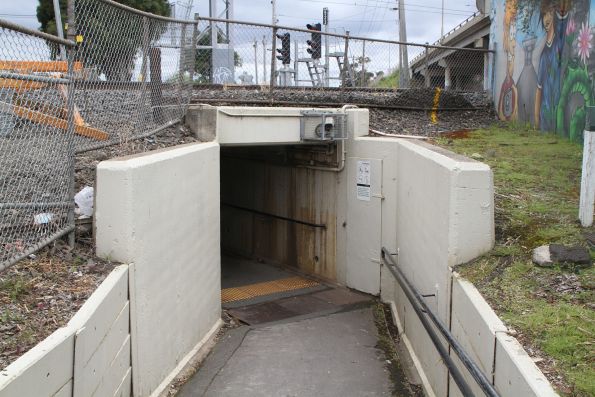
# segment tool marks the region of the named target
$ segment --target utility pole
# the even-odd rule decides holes
[[[399,83],[400,88],[408,87],[409,83],[409,77],[407,45],[400,45],[400,63],[399,61],[400,68],[399,77],[400,85]],[[403,42],[407,42],[406,30],[405,13],[405,7],[404,0],[397,0],[399,17],[399,41]]]
[[[271,0],[272,8],[272,25],[277,25],[278,21],[277,17],[276,0]]]
[[[325,73],[325,81],[324,83],[325,87],[329,87],[330,83],[329,76],[330,71],[329,58],[329,38],[328,34],[324,36],[325,50],[325,67],[324,65]],[[323,22],[324,28],[325,33],[328,33],[329,29],[329,10],[326,6],[323,9]]]
[[[257,85],[259,84],[258,67],[258,58],[257,53],[258,47],[258,43],[255,37],[253,45],[254,49],[254,51],[255,59],[254,57],[255,71],[255,84]]]
[[[440,41],[442,44],[442,39],[444,35],[444,0],[442,0],[441,11],[441,30]]]
[[[263,84],[266,84],[267,80],[267,68],[266,63],[267,65],[266,58],[266,35],[263,35],[263,41],[262,39],[263,49]]]

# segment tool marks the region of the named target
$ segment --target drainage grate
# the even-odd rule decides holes
[[[306,279],[302,277],[297,276],[276,280],[238,287],[223,289],[221,292],[221,299],[222,303],[226,303],[249,299],[261,296],[282,292],[314,287],[319,285],[319,283],[313,280]]]

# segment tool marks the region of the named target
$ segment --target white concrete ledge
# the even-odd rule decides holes
[[[111,368],[110,364],[120,351],[120,339],[129,338],[128,331],[129,316],[128,311],[122,316],[121,307],[128,308],[128,266],[124,265],[115,268],[73,317],[66,326],[57,330],[10,365],[0,373],[0,397],[29,396],[44,397],[67,396],[90,396],[95,390],[102,390],[105,395],[114,395],[117,386],[121,385],[130,367],[130,348],[121,356],[129,359],[119,368]],[[113,324],[123,324],[119,327],[112,327]]]

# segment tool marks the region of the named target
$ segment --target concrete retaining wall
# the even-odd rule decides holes
[[[128,283],[128,266],[124,265],[115,269],[104,281],[66,326],[59,329],[29,351],[0,373],[0,397],[29,396],[43,397],[92,396],[118,396],[125,397],[130,395],[131,384]]]
[[[185,145],[139,155],[110,160],[99,164],[97,169],[96,216],[97,255],[132,264],[130,270],[132,375],[134,396],[156,395],[164,390],[173,377],[220,324],[220,253],[219,146],[215,143]]]
[[[494,244],[493,191],[491,170],[486,165],[420,142],[400,140],[397,154],[396,247],[398,264],[408,278],[423,295],[429,295],[426,302],[442,321],[449,326],[453,334],[493,383],[502,396],[544,396],[555,395],[551,386],[516,340],[507,334],[507,329],[473,285],[459,278],[452,270],[453,266],[466,262],[490,250]],[[431,396],[457,396],[461,394],[442,361],[408,300],[390,272],[382,268],[381,283],[381,298],[392,303],[397,324],[402,333],[402,340],[412,358],[426,393]],[[469,384],[478,395],[484,395],[464,368],[463,371]],[[454,361],[463,368],[453,351]]]

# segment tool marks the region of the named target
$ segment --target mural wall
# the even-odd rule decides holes
[[[492,0],[491,47],[495,50],[494,99],[499,117],[503,120],[516,120],[533,125],[543,131],[550,131],[580,142],[586,119],[586,106],[594,104],[595,48],[594,43],[595,21],[595,0]]]

